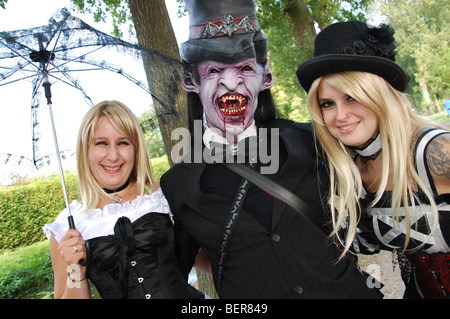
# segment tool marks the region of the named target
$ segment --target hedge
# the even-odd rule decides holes
[[[161,176],[170,168],[168,159],[167,155],[163,155],[162,157],[152,159],[152,163],[154,178],[156,180],[160,180]]]
[[[59,174],[47,177],[40,177],[27,184],[13,186],[3,189],[0,193],[0,251],[26,246],[46,239],[42,229],[43,225],[47,223],[53,222],[57,215],[65,208],[65,204]],[[65,173],[65,181],[69,202],[78,198],[78,187],[76,173]]]

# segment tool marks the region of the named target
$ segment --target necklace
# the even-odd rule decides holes
[[[363,163],[365,163],[369,160],[374,160],[378,157],[382,150],[382,148],[380,134],[378,133],[376,137],[377,138],[372,138],[367,141],[363,146],[358,148],[354,147],[351,148],[360,156]]]
[[[121,204],[123,200],[123,197],[120,196],[116,193],[126,189],[129,184],[129,180],[127,180],[126,183],[117,189],[113,190],[105,188],[102,189],[108,194],[110,194],[114,193],[114,195],[111,201],[112,203],[116,203]]]

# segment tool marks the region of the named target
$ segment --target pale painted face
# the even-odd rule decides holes
[[[270,69],[267,62],[265,68],[258,64],[255,58],[250,58],[234,64],[227,64],[214,61],[207,61],[201,62],[198,66],[198,70],[200,77],[200,84],[196,83],[192,76],[189,86],[184,80],[183,86],[189,92],[194,92],[198,94],[201,99],[208,127],[220,134],[224,135],[229,134],[238,135],[253,123],[255,113],[258,103],[258,94],[263,90],[270,88],[272,85],[272,78]]]
[[[99,122],[95,130],[94,143],[88,146],[88,157],[90,170],[94,177],[101,187],[113,190],[118,188],[125,184],[129,177],[134,165],[135,152],[133,144],[129,138],[122,131],[117,131],[105,116]]]
[[[321,81],[319,87],[319,104],[322,111],[324,122],[332,136],[338,139],[347,146],[360,147],[370,139],[376,136],[378,129],[378,119],[374,111],[362,104],[358,102],[351,97],[333,88],[323,81]]]

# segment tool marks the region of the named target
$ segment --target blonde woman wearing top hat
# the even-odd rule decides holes
[[[334,234],[342,240],[347,251],[352,245],[358,251],[376,251],[380,249],[400,250],[403,263],[402,272],[406,287],[405,297],[448,298],[450,290],[450,263],[450,131],[420,117],[412,112],[413,106],[408,95],[404,93],[408,84],[408,76],[395,62],[393,30],[389,26],[372,27],[359,21],[333,24],[322,31],[316,38],[314,57],[301,65],[296,72],[299,82],[308,93],[308,109],[312,117],[315,133],[328,158],[328,164],[331,181],[329,202],[333,216]]]

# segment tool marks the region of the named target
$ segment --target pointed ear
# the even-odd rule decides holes
[[[269,65],[269,61],[267,58],[264,64],[265,73],[265,77],[263,82],[261,91],[272,88],[273,82],[273,75]]]
[[[199,93],[199,87],[195,80],[194,76],[193,76],[192,72],[184,72],[182,80],[182,85],[184,89],[186,92]]]

